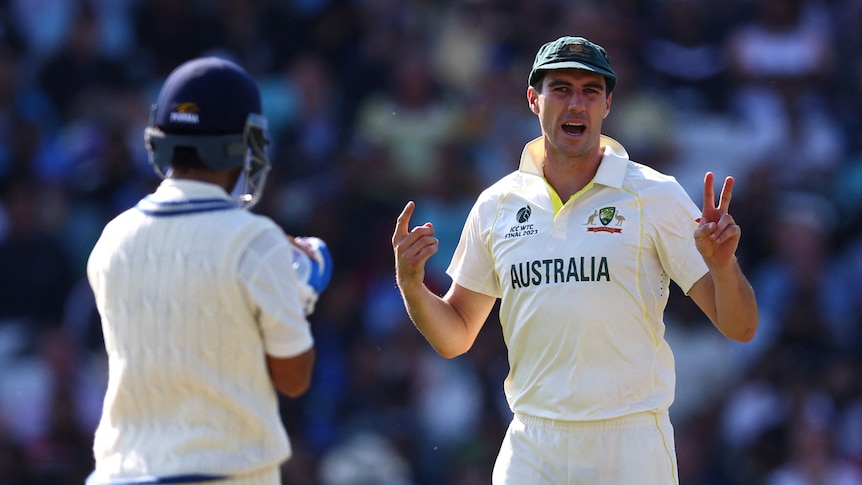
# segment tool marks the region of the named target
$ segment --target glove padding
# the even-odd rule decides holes
[[[333,268],[333,260],[325,242],[318,237],[294,237],[295,243],[307,249],[313,254],[312,258],[300,248],[294,248],[292,252],[293,259],[292,266],[296,272],[302,286],[301,295],[306,316],[313,313],[316,302],[320,295],[327,287],[331,280]]]

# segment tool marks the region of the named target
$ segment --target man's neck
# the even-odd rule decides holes
[[[232,191],[237,181],[237,175],[232,171],[219,171],[209,170],[191,169],[180,171],[172,169],[169,173],[167,178],[178,180],[190,180],[213,184],[219,186],[229,193]]]
[[[547,152],[543,158],[542,170],[545,178],[558,194],[564,203],[573,195],[582,189],[594,178],[603,157],[603,148],[599,147],[597,153],[579,158],[572,158],[548,157]]]

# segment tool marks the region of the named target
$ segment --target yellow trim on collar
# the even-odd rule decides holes
[[[547,180],[543,176],[543,180],[549,192],[552,204],[555,217],[565,204],[559,195]],[[567,202],[574,200],[594,186],[594,182],[590,180],[590,182],[569,198]]]

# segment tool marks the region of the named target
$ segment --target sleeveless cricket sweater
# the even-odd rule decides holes
[[[102,418],[96,433],[94,448],[98,475],[114,477],[146,475],[163,476],[193,472],[230,475],[278,465],[291,454],[289,442],[281,422],[276,392],[268,374],[263,342],[254,305],[250,303],[236,271],[245,250],[255,238],[270,230],[284,238],[283,232],[271,220],[231,206],[230,200],[203,200],[196,203],[152,204],[146,199],[136,207],[125,212],[107,225],[88,262],[88,274],[102,319],[105,342],[111,369]]]

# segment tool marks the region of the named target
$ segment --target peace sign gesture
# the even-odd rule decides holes
[[[714,186],[714,176],[713,172],[707,172],[704,179],[704,193],[702,214],[699,225],[694,234],[696,247],[709,266],[716,265],[723,266],[732,260],[741,236],[741,230],[728,211],[734,183],[734,178],[729,176],[725,179],[717,207],[715,203]]]

